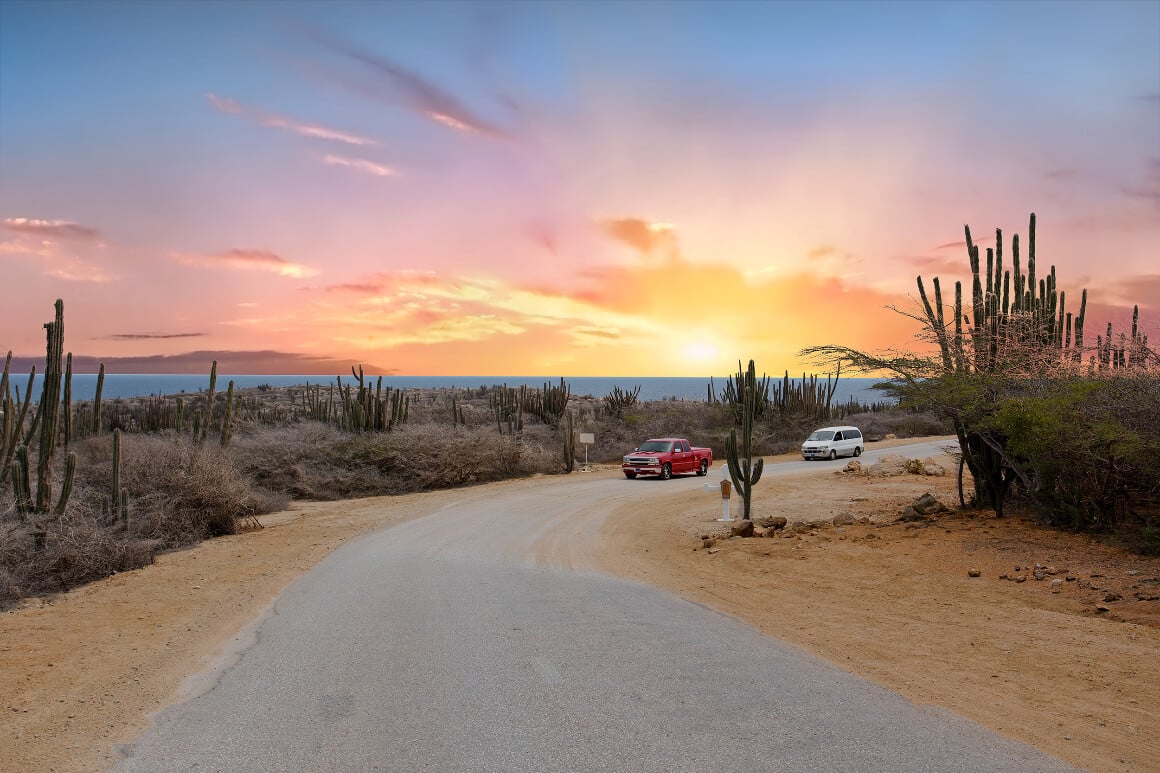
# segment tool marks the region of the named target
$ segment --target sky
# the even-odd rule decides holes
[[[740,359],[771,373],[820,369],[798,354],[805,346],[833,344],[873,351],[916,349],[916,277],[970,281],[963,226],[984,246],[1018,233],[1026,246],[1029,215],[1036,212],[1038,274],[1054,265],[1071,310],[1086,287],[1089,326],[1124,328],[1136,303],[1152,341],[1160,334],[1160,0],[1084,2],[307,2],[71,2],[0,0],[0,352],[44,356],[44,329],[58,297],[64,300],[66,350],[115,363],[133,357],[138,371],[206,370],[213,352],[251,359],[253,372],[328,373],[357,362],[398,375],[706,376],[735,372]]]

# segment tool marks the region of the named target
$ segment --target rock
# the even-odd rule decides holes
[[[902,511],[898,519],[899,521],[908,522],[929,520],[928,516],[920,512],[912,505],[907,505]]]
[[[763,519],[759,522],[761,526],[767,529],[779,530],[785,528],[788,522],[786,518],[781,516],[776,516],[774,517],[768,517]]]
[[[705,548],[710,548],[716,545],[716,539],[709,537],[703,537],[702,542],[702,546]]]
[[[1019,575],[1013,578],[1016,583],[1021,583],[1025,582],[1027,578],[1026,577],[1025,575]]]
[[[888,477],[899,476],[905,473],[907,461],[904,457],[897,455],[888,455],[883,457],[876,463],[863,470],[868,474],[877,477]]]
[[[754,523],[750,520],[742,520],[735,523],[731,526],[731,536],[746,538],[752,537],[754,533]]]
[[[922,474],[930,476],[944,477],[947,473],[946,469],[932,458],[929,457],[921,461],[922,470]]]
[[[1050,584],[1052,588],[1057,588],[1062,586],[1064,581],[1061,579],[1057,578],[1052,580]]]
[[[847,513],[841,513],[833,517],[832,522],[833,526],[843,526],[852,524],[856,521],[853,516]]]
[[[707,551],[710,554],[714,554],[718,552],[720,552],[720,548],[712,548]]]
[[[927,492],[914,501],[912,506],[920,513],[927,515],[944,512],[950,510],[931,494]]]
[[[876,539],[878,538],[876,534],[872,533],[867,533],[863,538],[863,539],[868,540]]]
[[[847,473],[858,474],[862,473],[863,470],[861,462],[857,460],[851,460],[846,465],[843,471]]]
[[[978,569],[972,568],[968,570],[968,576],[973,578],[977,578],[981,576],[981,571]]]
[[[1103,601],[1106,602],[1114,602],[1122,600],[1122,595],[1118,593],[1114,592],[1109,592],[1104,596]]]

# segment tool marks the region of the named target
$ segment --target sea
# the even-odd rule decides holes
[[[638,399],[642,401],[683,400],[706,400],[710,385],[710,377],[565,377],[565,381],[574,396],[604,397],[615,389],[630,391],[640,387]],[[134,397],[196,393],[208,390],[209,374],[106,374],[102,390],[102,400]],[[433,388],[474,389],[496,385],[515,387],[541,388],[546,383],[558,385],[561,377],[531,376],[393,376],[383,376],[383,385],[396,389],[429,389]],[[309,375],[231,375],[218,373],[215,389],[223,392],[231,380],[238,389],[263,386],[282,387],[336,384],[335,376]],[[882,379],[866,378],[840,378],[834,397],[834,403],[846,403],[852,398],[864,404],[887,401],[888,397],[872,387]],[[73,374],[72,379],[72,399],[80,401],[94,399],[97,378],[96,374]],[[10,376],[11,387],[26,389],[28,374]],[[712,377],[713,392],[719,396],[727,381],[727,376]],[[33,390],[34,400],[39,396],[42,383],[39,373]],[[342,384],[354,383],[350,375],[342,378]],[[378,377],[366,376],[373,382]]]

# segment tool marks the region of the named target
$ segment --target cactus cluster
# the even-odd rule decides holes
[[[612,391],[607,394],[603,399],[607,414],[611,416],[618,417],[622,415],[623,411],[634,406],[638,403],[638,399],[642,386],[638,385],[632,390],[622,390],[618,387],[614,386]]]
[[[537,417],[545,424],[557,424],[564,415],[568,403],[571,396],[570,387],[562,376],[559,385],[554,386],[545,381],[544,387],[537,393],[533,391],[526,393],[526,398],[523,404],[525,409]]]
[[[527,395],[526,387],[522,386],[518,389],[505,385],[493,388],[489,397],[489,403],[498,427],[500,434],[503,434],[505,423],[509,434],[513,435],[523,430],[523,408]]]
[[[340,430],[352,432],[389,432],[407,420],[411,398],[403,390],[384,387],[380,375],[372,389],[361,365],[356,370],[352,365],[352,374],[355,384],[343,384],[341,376],[336,378],[336,384],[330,386],[324,396],[321,386],[306,384],[302,398],[302,406],[307,418],[333,425]]]

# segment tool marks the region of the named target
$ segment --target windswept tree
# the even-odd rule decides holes
[[[1022,270],[1019,235],[1011,240],[1012,269],[1005,268],[1002,232],[996,228],[994,248],[987,247],[985,267],[968,225],[964,227],[972,280],[968,305],[964,303],[962,282],[955,282],[953,305],[945,304],[939,278],[932,279],[933,304],[921,275],[916,279],[921,312],[897,311],[916,320],[926,353],[903,352],[869,353],[834,345],[807,348],[801,354],[827,361],[845,362],[861,372],[889,373],[893,392],[916,407],[935,412],[952,422],[961,452],[959,481],[961,501],[964,466],[970,472],[974,486],[974,503],[994,508],[1000,517],[1008,491],[1017,480],[1033,491],[1040,485],[1010,444],[1012,423],[1004,420],[1001,408],[1012,398],[1039,395],[1068,381],[1112,373],[1146,372],[1158,363],[1138,325],[1138,307],[1134,315],[1131,335],[1113,339],[1111,323],[1093,346],[1085,346],[1086,289],[1082,293],[1077,315],[1067,310],[1065,293],[1058,289],[1054,265],[1041,279],[1036,277],[1035,214],[1030,215],[1026,270]]]

